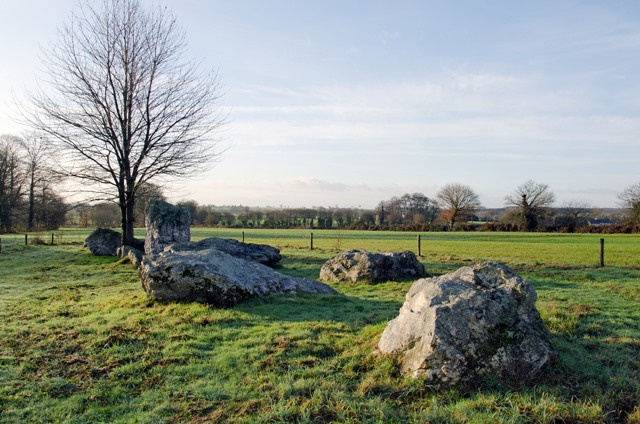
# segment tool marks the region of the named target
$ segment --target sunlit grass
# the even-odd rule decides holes
[[[546,377],[533,386],[507,387],[495,381],[485,381],[477,392],[433,391],[421,381],[402,378],[393,359],[373,354],[376,343],[388,320],[396,316],[411,282],[390,282],[374,285],[333,285],[341,294],[256,299],[227,310],[199,304],[162,304],[151,301],[142,291],[134,268],[114,258],[92,257],[77,244],[48,246],[10,245],[0,256],[0,422],[479,422],[616,422],[637,419],[640,394],[640,274],[637,236],[606,236],[607,267],[596,267],[600,236],[583,235],[426,233],[423,239],[424,262],[430,275],[442,274],[460,266],[482,260],[501,260],[532,281],[540,297],[537,304],[560,356]],[[305,232],[245,231],[246,242],[263,242],[280,247],[285,257],[279,271],[316,279],[322,262],[339,251],[354,248],[374,251],[415,249],[416,234],[341,232],[338,246],[333,232],[314,232],[314,251],[309,250]],[[194,239],[215,235],[241,239],[241,230],[192,229]]]

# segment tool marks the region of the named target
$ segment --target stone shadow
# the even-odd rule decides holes
[[[292,322],[303,322],[330,321],[341,322],[353,326],[363,326],[373,324],[385,323],[397,316],[403,301],[395,301],[371,299],[341,294],[334,295],[314,294],[305,293],[291,296],[270,296],[252,299],[237,305],[233,308],[249,315],[256,316],[273,321]]]

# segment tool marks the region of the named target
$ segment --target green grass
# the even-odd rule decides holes
[[[465,261],[492,260],[507,262],[513,265],[526,264],[567,267],[586,266],[590,267],[599,264],[600,238],[605,238],[605,265],[629,267],[640,269],[640,235],[613,234],[609,235],[587,234],[466,232],[429,232],[425,233],[324,230],[254,230],[193,228],[191,237],[196,240],[207,237],[214,236],[241,239],[244,230],[246,242],[270,244],[285,249],[308,249],[310,245],[310,233],[314,234],[314,248],[324,253],[356,249],[374,251],[388,250],[393,251],[411,250],[417,253],[417,235],[421,235],[421,251],[422,255],[437,262],[448,261]]]
[[[0,261],[0,421],[5,422],[437,422],[640,422],[640,236],[628,235],[606,236],[606,268],[597,268],[600,236],[576,235],[468,233],[422,233],[422,259],[431,275],[438,275],[467,264],[485,260],[502,260],[533,283],[539,295],[538,306],[560,356],[546,377],[533,386],[509,387],[494,381],[484,381],[479,391],[432,391],[420,381],[401,377],[393,358],[374,355],[375,345],[388,320],[396,316],[411,282],[390,282],[374,285],[333,285],[341,294],[256,299],[227,310],[198,304],[160,304],[147,298],[131,265],[117,259],[91,256],[78,245],[24,246],[24,236],[15,236],[15,243],[4,243]],[[416,250],[416,233],[314,231],[314,251],[309,251],[309,231],[245,230],[245,242],[266,243],[281,248],[285,258],[279,271],[292,275],[316,278],[323,262],[339,251],[355,248],[370,250]],[[194,240],[214,235],[241,239],[241,230],[218,230],[193,228]],[[67,229],[67,241],[80,241],[88,232],[73,232]]]

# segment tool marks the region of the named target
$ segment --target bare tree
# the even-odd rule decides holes
[[[144,183],[161,179],[190,176],[212,163],[215,143],[214,133],[225,120],[220,111],[221,87],[215,72],[202,73],[196,63],[183,59],[186,48],[184,33],[171,13],[159,6],[146,11],[139,0],[104,0],[98,4],[86,0],[59,31],[58,41],[45,52],[43,61],[48,75],[47,87],[29,95],[33,108],[23,109],[23,115],[35,129],[45,133],[63,155],[61,162],[65,174],[82,180],[86,193],[89,186],[105,200],[116,200],[120,210],[124,244],[132,245],[136,193]]]
[[[436,196],[442,215],[448,223],[449,230],[453,229],[454,225],[458,219],[463,219],[476,211],[480,206],[480,202],[478,196],[469,186],[457,183],[452,183],[446,185],[440,189]]]
[[[555,202],[555,195],[550,190],[548,185],[530,180],[520,186],[512,193],[506,196],[505,199],[507,206],[512,206],[516,208],[516,212],[523,226],[526,231],[534,231],[538,226],[540,219],[548,212],[548,208]]]
[[[575,200],[571,200],[563,204],[563,208],[573,221],[573,225],[578,226],[585,225],[588,217],[592,213],[593,207],[589,203],[581,201]]]
[[[639,182],[628,187],[619,194],[618,197],[622,203],[622,204],[627,210],[627,218],[631,224],[636,227],[640,226],[640,182]]]
[[[0,136],[0,230],[5,231],[9,231],[13,230],[14,224],[14,219],[23,200],[25,179],[24,165],[21,156],[20,150],[22,141],[19,137],[7,135]]]
[[[42,187],[42,192],[36,196],[35,202],[36,206],[34,209],[34,222],[38,230],[48,229],[57,229],[66,222],[66,216],[70,208],[63,198],[48,187]]]
[[[51,167],[49,166],[52,160],[51,153],[49,146],[43,138],[34,133],[24,136],[21,143],[23,147],[26,177],[27,191],[27,222],[26,226],[28,231],[32,231],[36,223],[36,215],[38,207],[46,202],[48,191],[50,191],[50,185],[57,180]],[[35,191],[41,191],[41,205],[36,205],[36,198],[39,194]],[[55,194],[56,199],[60,198]]]

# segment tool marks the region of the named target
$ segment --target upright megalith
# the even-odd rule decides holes
[[[146,235],[144,248],[147,255],[159,253],[166,247],[177,242],[190,242],[190,236],[191,215],[187,208],[179,206],[175,206],[160,200],[153,200],[150,205],[146,219]]]
[[[93,255],[110,256],[117,256],[117,249],[122,246],[122,236],[120,232],[105,228],[96,228],[85,240],[85,244]]]
[[[549,334],[535,306],[537,295],[532,285],[503,264],[485,263],[480,265],[461,268],[454,272],[438,277],[418,280],[411,287],[398,317],[388,323],[377,346],[380,352],[399,355],[404,373],[414,376],[424,376],[428,384],[438,387],[447,387],[476,385],[479,379],[490,377],[513,383],[530,381],[540,376],[542,371],[557,355],[550,345]]]

